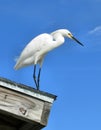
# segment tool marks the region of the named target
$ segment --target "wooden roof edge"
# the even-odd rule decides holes
[[[18,83],[14,81],[8,80],[10,79],[0,77],[0,86],[2,86],[9,89],[22,93],[28,95],[39,99],[42,100],[52,103],[53,103],[54,100],[56,100],[57,96],[43,91],[37,90],[33,88],[30,86],[25,85],[20,83]]]

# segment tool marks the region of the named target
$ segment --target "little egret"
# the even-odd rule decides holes
[[[45,33],[39,35],[30,41],[26,46],[22,52],[20,56],[17,61],[17,62],[14,68],[16,69],[16,70],[21,68],[27,66],[34,64],[34,68],[33,77],[37,90],[39,90],[39,89],[40,83],[39,85],[40,80],[40,76],[42,65],[44,58],[47,53],[48,52],[59,46],[63,44],[65,40],[66,39],[63,39],[67,37],[72,39],[74,40],[78,43],[83,46],[83,44],[76,39],[69,30],[65,29],[61,29],[57,30],[49,34]],[[38,75],[36,78],[36,66],[38,63],[40,67],[39,68]]]

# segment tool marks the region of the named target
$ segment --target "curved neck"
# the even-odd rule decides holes
[[[54,47],[57,47],[63,44],[65,40],[63,36],[59,33],[55,33],[57,34],[52,34],[52,35],[54,42]]]

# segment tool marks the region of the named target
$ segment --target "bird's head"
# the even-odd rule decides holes
[[[63,29],[59,29],[61,30],[57,30],[65,37],[67,37],[74,40],[79,44],[83,46],[84,46],[81,42],[77,40],[69,30]]]

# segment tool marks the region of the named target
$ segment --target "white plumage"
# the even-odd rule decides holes
[[[55,31],[50,34],[44,33],[39,35],[30,41],[26,46],[22,52],[14,68],[16,69],[16,70],[26,66],[34,64],[35,65],[33,77],[34,77],[34,79],[37,89],[39,89],[39,85],[40,75],[42,65],[44,58],[44,57],[46,54],[46,53],[63,44],[65,40],[64,37],[67,37],[73,39],[78,43],[81,45],[83,45],[83,44],[79,42],[76,38],[74,38],[70,31],[69,31],[65,29],[60,29]],[[36,69],[36,65],[39,64],[40,66],[38,77],[37,80],[35,75]]]
[[[52,36],[51,36],[48,34],[42,34],[40,35],[35,38],[28,44],[27,45],[22,52],[18,60],[16,66],[15,64],[15,69],[19,69],[19,68],[33,64],[40,64],[41,67],[44,56],[48,50],[49,50],[51,45],[50,45],[52,41]]]

